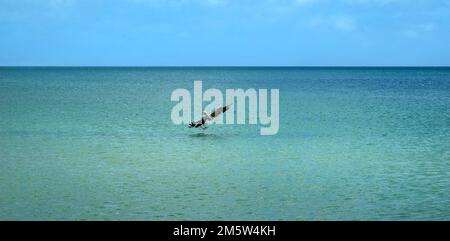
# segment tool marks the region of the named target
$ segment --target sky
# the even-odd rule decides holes
[[[450,66],[450,0],[120,0],[0,0],[0,66]]]

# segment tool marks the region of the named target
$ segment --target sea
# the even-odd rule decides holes
[[[450,220],[450,68],[441,67],[180,67],[0,67],[0,220]],[[274,135],[260,135],[261,124],[212,124],[203,129],[174,124],[171,118],[172,108],[178,103],[170,100],[172,92],[179,88],[193,90],[194,80],[202,80],[203,89],[260,89],[279,89],[279,132]]]

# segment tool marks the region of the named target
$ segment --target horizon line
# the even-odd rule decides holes
[[[19,68],[47,68],[45,67],[54,68],[80,68],[84,67],[101,68],[268,68],[272,67],[277,68],[449,68],[450,65],[0,65],[0,68],[16,67]]]

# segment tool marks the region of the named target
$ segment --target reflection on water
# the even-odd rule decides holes
[[[222,136],[212,133],[197,133],[193,134],[189,134],[190,137],[197,138],[204,138],[215,139],[219,139],[223,138]]]

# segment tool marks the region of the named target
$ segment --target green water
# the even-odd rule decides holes
[[[0,220],[290,220],[450,220],[450,68],[0,68]],[[170,112],[175,103],[170,101],[170,93],[177,88],[193,89],[193,80],[203,80],[203,88],[244,88],[280,88],[280,132],[273,136],[259,136],[259,125],[213,125],[204,131],[171,124]]]

